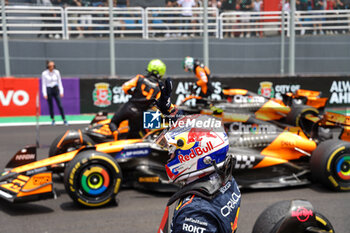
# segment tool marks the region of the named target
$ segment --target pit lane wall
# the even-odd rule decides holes
[[[262,76],[260,77],[212,77],[212,83],[214,87],[213,99],[221,99],[220,93],[222,89],[227,87],[236,88],[243,88],[270,97],[281,98],[281,95],[288,92],[293,92],[299,89],[307,89],[321,91],[323,96],[330,98],[326,107],[346,111],[350,106],[350,76],[312,76],[280,77]],[[121,86],[128,79],[117,79],[95,78],[91,79],[73,78],[63,78],[63,83],[65,95],[62,99],[62,103],[67,114],[78,115],[76,114],[95,113],[99,111],[115,112],[121,104],[125,103],[131,98],[122,91]],[[47,101],[42,97],[40,82],[39,78],[0,78],[0,116],[35,116],[38,111],[42,115],[48,115],[48,110]],[[172,103],[179,104],[188,94],[188,86],[196,81],[193,77],[186,78],[174,78],[174,86],[172,98]],[[38,95],[40,101],[36,105],[36,99]],[[250,101],[248,97],[239,101]],[[55,106],[55,113],[58,114],[58,110]]]

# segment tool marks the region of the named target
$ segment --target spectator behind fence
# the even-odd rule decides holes
[[[129,0],[117,0],[116,2],[116,6],[120,8],[124,8],[129,7]],[[125,24],[126,24],[125,20],[117,20],[119,21],[115,22],[115,26],[117,26],[117,31],[118,29],[119,28],[123,31],[127,30],[126,29]],[[114,15],[115,18],[128,16],[125,14],[121,14],[123,15]],[[120,37],[124,37],[124,34],[122,33],[120,33]]]
[[[221,9],[222,12],[231,12],[235,11],[238,7],[238,0],[222,0]],[[227,23],[232,24],[237,22],[237,17],[235,16],[228,16],[226,21]],[[225,38],[226,37],[233,37],[235,36],[233,31],[228,31],[224,33]],[[232,30],[236,28],[237,27],[232,25],[230,26],[225,27],[225,29],[230,29]]]
[[[350,0],[335,0],[335,9],[338,10],[342,10],[349,9],[350,7]],[[346,32],[346,30],[344,29],[339,29],[334,32],[337,32],[345,34]],[[338,18],[339,21],[343,21],[350,20],[350,18],[344,17],[342,18]],[[345,22],[346,23],[337,24],[337,26],[349,26],[349,23]],[[347,14],[345,13],[340,13],[340,15]]]
[[[241,0],[240,3],[240,10],[244,12],[252,11],[253,6],[252,1],[253,0]],[[240,37],[244,37],[245,34],[248,39],[250,36],[250,31],[249,33],[250,26],[248,25],[244,26],[241,27],[244,28],[248,30],[245,32],[243,31],[240,36]],[[250,21],[249,16],[250,18],[249,14],[242,14],[241,17],[241,22],[244,23],[249,23]]]
[[[82,7],[83,5],[84,4],[80,1],[82,0],[69,0],[69,6],[76,7]],[[78,14],[74,13],[75,14],[70,14],[70,18],[71,16],[72,20],[70,20],[70,23],[77,25],[78,23],[78,19],[80,16]],[[78,32],[79,30],[79,33],[77,37],[78,38],[84,38],[84,36],[82,32],[83,30],[83,28],[78,26],[75,26],[77,30]]]
[[[46,69],[42,73],[42,93],[45,99],[47,99],[49,107],[50,116],[52,121],[51,125],[55,125],[54,113],[53,106],[53,98],[55,99],[57,106],[58,107],[62,117],[62,119],[65,125],[68,125],[68,122],[66,121],[64,111],[61,103],[61,99],[64,95],[64,91],[61,78],[60,72],[56,69],[55,64],[53,61],[47,61],[47,65]]]
[[[175,7],[179,6],[177,4],[177,0],[165,0],[166,7]],[[170,34],[168,31],[165,35],[165,37],[168,37],[166,38],[173,36],[171,37],[176,37],[176,33],[171,33],[171,31],[176,30],[176,27],[169,26],[168,29],[170,30]],[[165,22],[169,24],[173,24],[178,22],[177,21],[170,19],[172,20],[166,20]],[[176,17],[176,15],[172,14],[167,14],[163,16],[166,16],[170,18]]]
[[[253,5],[253,11],[258,13],[253,15],[253,17],[256,18],[251,21],[258,24],[260,22],[259,18],[260,16],[260,12],[262,9],[263,1],[261,0],[254,0]],[[257,35],[255,36],[259,36],[262,37],[263,35],[262,31],[260,31],[256,30],[255,34]],[[263,27],[260,25],[256,25],[255,28],[257,29]]]
[[[312,15],[319,16],[314,19],[314,21],[316,21],[316,23],[314,23],[314,29],[313,34],[316,35],[317,35],[317,31],[319,31],[319,34],[323,35],[324,33],[322,29],[322,23],[319,22],[323,20],[322,16],[321,18],[320,16],[324,14],[320,13],[316,13]],[[324,10],[324,0],[314,0],[314,5],[313,9],[316,10]]]
[[[182,21],[183,27],[182,25],[183,34],[184,38],[188,36],[186,32],[187,29],[188,31],[188,26],[183,26],[192,23],[191,22],[191,17],[193,16],[192,7],[195,7],[196,5],[196,4],[195,0],[178,0],[177,3],[181,8],[182,6],[182,12],[181,14],[184,19]],[[178,36],[181,36],[181,33],[179,33]]]

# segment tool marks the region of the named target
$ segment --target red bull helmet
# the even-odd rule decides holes
[[[215,169],[213,165],[214,161],[219,168],[225,161],[227,152],[229,148],[229,144],[227,135],[224,130],[221,121],[216,118],[206,115],[192,115],[180,118],[173,126],[166,130],[157,138],[156,143],[160,146],[169,150],[170,158],[165,166],[168,177],[171,181],[176,183],[182,181],[195,180],[204,176],[214,171]]]

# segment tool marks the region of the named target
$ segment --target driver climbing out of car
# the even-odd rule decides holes
[[[129,120],[129,130],[127,138],[139,138],[141,137],[140,133],[142,129],[142,120],[143,112],[150,108],[154,103],[163,114],[168,114],[173,107],[170,101],[170,97],[172,86],[171,78],[167,78],[164,83],[160,82],[166,71],[166,66],[160,59],[154,59],[149,62],[147,69],[147,73],[145,76],[140,74],[123,84],[122,88],[125,93],[132,95],[129,101],[120,107],[111,120],[109,127],[113,134],[115,140],[118,140],[118,128],[121,122],[125,120]]]
[[[232,170],[234,166],[234,159],[231,155],[227,155],[229,145],[228,138],[221,123],[212,117],[203,115],[191,115],[178,119],[177,126],[163,131],[161,135],[156,139],[156,144],[168,150],[170,158],[165,166],[166,171],[170,181],[181,186],[180,190],[175,193],[169,200],[159,228],[157,233],[177,232],[175,233],[196,232],[212,232],[231,233],[236,231],[241,199],[241,195],[237,184],[235,180],[232,176]],[[210,120],[219,122],[213,127],[196,127],[195,121],[202,121],[202,123]],[[186,125],[186,121],[194,123],[194,127],[186,127],[180,128],[180,125]],[[174,209],[172,218],[170,209],[173,205]],[[169,228],[170,219],[172,220]]]
[[[211,73],[209,68],[203,64],[198,60],[188,56],[184,58],[183,65],[183,69],[187,72],[194,72],[194,73],[198,79],[196,83],[200,90],[199,96],[203,98],[209,98],[213,92],[213,88],[210,81],[210,77]],[[197,99],[197,104],[207,105],[207,101],[206,101],[202,99]]]

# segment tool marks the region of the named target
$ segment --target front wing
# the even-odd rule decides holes
[[[39,200],[56,197],[53,189],[52,176],[52,172],[43,172],[45,173],[40,173],[30,176],[23,175],[16,173],[11,173],[4,175],[0,177],[0,198],[10,202],[15,203],[31,201]]]

